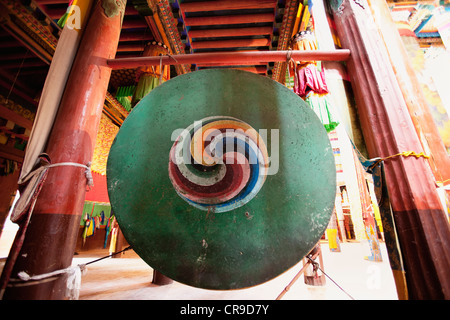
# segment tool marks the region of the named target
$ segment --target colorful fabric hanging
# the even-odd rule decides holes
[[[68,8],[62,17],[58,20],[57,25],[62,28],[64,28],[65,25],[69,16],[70,12],[72,11],[71,8],[73,4],[74,6],[74,0],[71,0],[69,3]]]
[[[95,223],[93,219],[89,219],[85,220],[85,227],[82,234],[83,245],[85,244],[86,238],[91,237],[93,234],[94,236],[95,228]]]
[[[137,68],[136,73],[136,82],[138,82],[135,92],[132,99],[132,108],[146,95],[157,86],[170,79],[170,67],[161,64],[158,66],[144,66]],[[170,53],[167,47],[163,44],[154,41],[148,44],[144,49],[143,56],[162,56],[166,55]]]
[[[333,107],[328,97],[329,91],[326,82],[324,70],[321,68],[321,64],[316,61],[294,61],[292,59],[289,63],[289,70],[290,74],[294,74],[294,82],[293,91],[305,101],[309,104],[321,121],[328,133],[336,128],[339,123],[336,118],[332,113]],[[299,32],[293,37],[291,47],[294,50],[317,50],[318,46],[317,41],[313,32],[309,27],[305,30]]]
[[[132,101],[133,106],[137,104],[141,99],[149,93],[160,84],[160,78],[153,74],[152,74],[145,73],[141,75],[134,94]]]
[[[327,132],[331,132],[337,127],[339,123],[333,116],[330,110],[332,110],[332,106],[329,100],[329,94],[322,94],[310,91],[305,98],[305,102],[307,102],[314,111],[321,121],[325,128]]]
[[[115,97],[122,105],[127,111],[130,111],[132,107],[132,98],[136,90],[136,86],[127,86],[125,87],[119,87],[115,96]]]
[[[105,228],[105,237],[104,244],[103,248],[106,248],[108,240],[108,238],[110,234],[112,227],[113,225],[114,227],[115,220],[115,216],[112,216],[108,219],[107,220]]]
[[[316,93],[323,94],[329,92],[326,83],[324,72],[323,70],[319,72],[315,64],[310,64],[300,67],[298,67],[295,73],[294,82],[294,92],[302,98],[304,99],[309,92],[312,91]]]
[[[317,50],[318,48],[317,41],[311,30],[304,30],[306,31],[301,31],[294,35],[292,42],[292,50]],[[298,64],[316,63],[317,62],[313,60],[309,60],[307,61],[297,61],[297,65]]]
[[[84,217],[80,222],[80,226],[85,226],[87,221],[94,219],[98,227],[100,226],[104,226],[108,223],[108,219],[113,215],[111,209],[110,203],[99,203],[95,202],[85,201],[82,216]]]

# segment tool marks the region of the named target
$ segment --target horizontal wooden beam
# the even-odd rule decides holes
[[[128,33],[122,32],[120,36],[120,40],[118,41],[149,41],[154,39],[152,35],[148,33],[149,34],[133,32],[134,33]]]
[[[217,29],[195,30],[189,30],[188,33],[190,38],[220,37],[241,36],[264,35],[271,35],[273,30],[272,27],[249,27],[247,28],[237,28]]]
[[[8,90],[11,90],[12,93],[23,99],[31,105],[37,107],[37,103],[29,94],[25,93],[25,90],[23,89],[18,89],[17,86],[13,87],[12,87],[10,82],[9,81],[7,82],[4,80],[0,78],[0,86]]]
[[[184,3],[180,3],[180,9],[184,12],[214,11],[221,10],[233,10],[252,9],[271,8],[275,8],[277,1],[275,0],[248,0],[244,1],[238,0],[234,1],[224,0],[220,0],[218,1],[203,1]]]
[[[122,29],[124,29],[147,28],[148,26],[145,20],[139,19],[141,20],[124,20],[123,24],[122,25]]]
[[[30,58],[32,59],[27,59],[23,61],[17,60],[13,62],[12,61],[8,61],[0,62],[0,68],[8,69],[19,68],[23,67],[24,68],[35,67],[48,66],[45,62],[41,60],[36,58],[37,59]]]
[[[25,152],[21,150],[15,148],[8,145],[0,145],[0,157],[8,159],[21,163],[23,162],[23,160]]]
[[[117,51],[118,52],[128,52],[139,51],[143,51],[145,46],[145,45],[141,43],[142,44],[119,44]]]
[[[295,61],[305,61],[309,60],[320,61],[347,61],[350,55],[350,50],[345,49],[326,51],[320,50],[304,51],[300,50],[284,51],[259,51],[233,52],[220,52],[200,53],[152,57],[141,57],[113,59],[108,59],[107,64],[113,69],[127,69],[136,68],[140,66],[156,66],[161,63],[164,65],[176,65],[210,63],[208,64],[219,63],[227,63],[236,65],[251,62],[265,62],[286,61],[289,53]]]
[[[20,126],[30,130],[32,129],[33,122],[21,116],[15,112],[0,104],[0,117],[11,121]]]
[[[273,22],[275,18],[274,13],[263,13],[259,14],[248,14],[234,15],[218,16],[196,17],[187,17],[183,20],[186,26],[194,26],[217,25],[237,24],[252,23],[256,23]]]
[[[61,18],[66,12],[67,10],[67,8],[53,8],[45,7],[43,8],[49,17],[54,20]]]
[[[270,46],[270,39],[244,39],[224,40],[202,41],[194,41],[190,44],[192,49],[199,49],[222,48],[245,47],[257,47]]]

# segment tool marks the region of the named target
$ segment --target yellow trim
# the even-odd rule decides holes
[[[292,37],[298,32],[300,21],[300,19],[302,15],[303,8],[303,4],[301,3],[299,3],[299,5],[296,17],[295,23],[293,28]]]

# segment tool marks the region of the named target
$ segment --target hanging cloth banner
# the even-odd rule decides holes
[[[67,21],[69,16],[71,13],[73,9],[76,4],[76,0],[75,1],[75,3],[74,4],[74,0],[71,0],[69,3],[68,8],[65,14],[58,20],[57,24],[63,29]]]
[[[137,68],[136,75],[136,79],[137,85],[134,94],[132,98],[131,107],[134,107],[141,99],[152,91],[156,87],[166,81],[170,79],[170,66],[163,66],[161,60],[159,66],[144,66]],[[154,42],[147,44],[144,50],[143,55],[144,57],[151,56],[164,56],[170,53],[168,49],[164,44]]]
[[[67,23],[62,32],[57,45],[43,89],[29,141],[27,147],[21,172],[18,183],[20,185],[24,183],[26,177],[33,169],[38,162],[38,157],[44,150],[53,125],[66,84],[81,38],[87,18],[87,14],[90,10],[93,0],[74,0],[70,8],[76,6],[77,9],[68,14],[66,21],[70,20],[72,23]],[[72,14],[77,14],[73,18]]]
[[[336,118],[329,110],[332,110],[332,106],[330,102],[328,94],[322,94],[314,92],[309,92],[306,96],[305,101],[309,104],[321,121],[325,128],[327,132],[331,132],[338,126],[339,122]]]
[[[132,98],[136,90],[136,86],[128,86],[124,87],[119,87],[117,90],[116,96],[115,97],[122,105],[127,111],[131,111],[132,105]]]
[[[294,72],[294,82],[293,91],[305,101],[315,112],[321,121],[328,133],[335,129],[339,123],[333,114],[332,110],[334,109],[329,100],[329,91],[326,82],[324,71],[316,61],[293,61],[289,61],[289,73]],[[317,41],[312,30],[308,29],[297,33],[293,38],[291,46],[293,50],[317,50],[318,46]],[[300,25],[300,30],[309,25],[309,21]],[[307,5],[304,15],[309,10]]]

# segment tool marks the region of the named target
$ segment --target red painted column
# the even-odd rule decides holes
[[[411,62],[410,58],[399,33],[394,31],[398,28],[391,16],[388,5],[385,1],[373,1],[368,2],[377,24],[389,54],[390,61],[394,67],[395,74],[401,89],[411,116],[418,135],[425,150],[429,150],[431,156],[428,160],[436,180],[441,182],[450,180],[450,158],[446,151],[445,147],[427,103],[426,99]]]
[[[85,164],[91,161],[97,132],[111,72],[105,61],[114,57],[117,49],[126,0],[115,1],[99,0],[94,5],[69,78],[46,150],[53,163],[70,162]],[[86,179],[83,168],[63,166],[49,169],[48,177],[38,198],[20,253],[14,266],[11,278],[17,278],[18,272],[25,271],[30,275],[39,275],[66,268],[71,265],[86,191]],[[36,283],[28,283],[24,286],[7,287],[3,299],[65,299],[66,277],[60,276],[47,281]]]
[[[351,79],[364,136],[370,157],[385,157],[409,150],[419,152],[423,151],[405,102],[391,65],[387,51],[375,25],[366,1],[356,0],[345,0],[341,1],[330,1],[339,38],[343,47],[352,51],[347,66]],[[438,198],[434,178],[428,162],[424,158],[406,157],[396,157],[385,161],[386,184],[389,194],[406,273],[406,279],[409,299],[450,299],[450,279],[449,275],[450,265],[450,231],[449,224]]]

